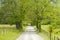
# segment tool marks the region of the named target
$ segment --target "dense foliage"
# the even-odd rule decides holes
[[[30,25],[36,25],[37,29],[40,29],[42,24],[46,25],[49,24],[55,26],[53,27],[58,27],[55,25],[60,25],[60,18],[59,20],[60,16],[60,12],[59,11],[60,7],[57,6],[57,5],[59,2],[59,0],[58,1],[54,0],[54,2],[53,0],[54,4],[49,3],[52,1],[50,0],[2,0],[0,3],[1,7],[0,5],[0,23],[3,24],[16,24],[17,29],[20,28],[22,28],[22,25],[23,21],[28,21],[32,24]]]

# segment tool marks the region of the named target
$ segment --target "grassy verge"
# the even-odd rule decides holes
[[[15,40],[21,35],[23,31],[21,29],[20,31],[18,30],[14,27],[10,27],[6,26],[8,27],[0,27],[0,40]]]
[[[43,32],[41,32],[37,34],[41,35],[44,39],[45,40],[49,40],[49,36]]]
[[[4,32],[1,34],[0,35],[0,40],[16,40],[16,38],[23,32],[19,32],[18,30],[11,30],[13,31]]]
[[[43,36],[45,39],[46,40],[50,40],[49,33],[48,34],[49,26],[51,25],[42,25],[42,29],[45,30],[39,33],[39,34]],[[55,38],[55,40],[60,39],[59,38],[60,36],[60,32],[57,28],[56,30],[54,29],[52,33],[51,40],[54,40],[54,36]],[[57,39],[57,37],[58,37],[58,38]]]

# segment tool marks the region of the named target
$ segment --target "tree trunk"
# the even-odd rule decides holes
[[[50,34],[50,40],[51,40],[51,32]]]
[[[22,30],[22,21],[20,21],[20,27]]]
[[[39,32],[41,32],[41,24],[39,23],[38,27],[39,25]]]
[[[36,22],[36,26],[38,30],[38,22]]]
[[[17,30],[18,29],[22,29],[22,21],[18,22],[17,20],[16,25]]]
[[[37,20],[36,25],[37,29],[40,33],[41,31],[41,25]]]

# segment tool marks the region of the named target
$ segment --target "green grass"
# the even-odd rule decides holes
[[[14,27],[8,27],[6,24],[6,27],[2,27],[1,25],[0,30],[0,40],[15,40],[20,36],[23,31],[20,31],[18,30]]]
[[[37,34],[41,35],[44,39],[45,40],[49,40],[49,36],[43,32],[41,32]]]
[[[53,29],[53,30],[52,34],[55,35],[59,36],[60,38],[60,29]],[[49,32],[49,29],[50,25],[42,25],[42,27],[41,28],[47,32]]]
[[[16,40],[16,39],[21,33],[22,32],[18,32],[15,30],[16,31],[11,31],[7,33],[0,34],[0,40]]]
[[[60,29],[55,29],[53,35],[54,35],[59,38],[60,38]]]
[[[50,40],[49,35],[49,29],[50,25],[42,25],[41,28],[45,31],[40,32],[39,34],[43,36],[45,40]],[[58,36],[59,39],[60,35],[60,29],[58,30],[59,29],[54,29],[52,33],[52,37],[51,35],[52,38],[50,39],[54,40],[54,36],[56,37],[55,39],[57,39]]]

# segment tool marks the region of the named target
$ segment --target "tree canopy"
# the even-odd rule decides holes
[[[2,0],[0,3],[1,7],[0,8],[0,23],[3,24],[17,24],[15,25],[19,24],[19,26],[22,25],[22,21],[31,21],[32,26],[33,25],[36,25],[38,29],[42,24],[48,25],[46,24],[55,24],[53,25],[57,24],[55,25],[60,25],[60,18],[59,20],[60,16],[60,10],[59,12],[60,7],[57,6],[59,2],[59,0],[58,1],[54,0],[55,4],[51,4],[51,2],[50,4],[51,0]],[[39,26],[39,27],[38,28],[38,26]]]

